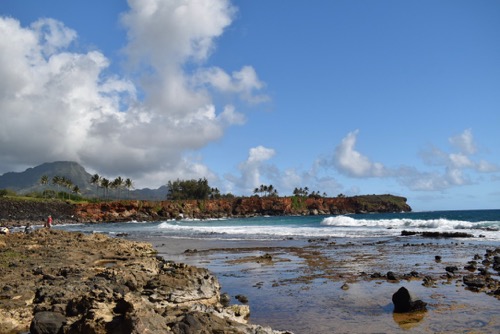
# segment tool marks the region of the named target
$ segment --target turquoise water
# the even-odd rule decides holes
[[[88,233],[99,232],[111,235],[125,234],[132,240],[151,241],[162,257],[169,260],[207,268],[217,276],[224,292],[232,296],[232,303],[238,303],[233,297],[241,293],[249,298],[252,322],[298,333],[476,333],[498,333],[500,329],[498,318],[498,299],[483,293],[475,293],[465,289],[459,278],[446,280],[446,266],[456,266],[465,274],[464,265],[476,254],[484,254],[487,249],[494,249],[500,245],[500,210],[480,210],[476,211],[448,211],[378,214],[285,217],[260,217],[240,219],[195,220],[65,225],[56,225],[55,228]],[[401,286],[405,286],[428,304],[428,311],[415,321],[409,322],[393,313],[391,296]],[[473,239],[428,239],[416,237],[399,237],[403,230],[471,233],[478,237]],[[361,274],[389,271],[402,275],[418,270],[420,278],[412,281],[402,280],[394,284],[383,279],[371,280]],[[427,275],[434,277],[437,282],[434,288],[423,287],[421,279]],[[266,254],[272,255],[273,264],[261,263],[254,259]],[[438,264],[434,259],[437,254],[443,258]],[[198,249],[197,253],[183,252],[187,249]],[[344,282],[349,284],[348,291],[341,288]]]
[[[126,233],[130,235],[145,236],[166,236],[170,237],[233,240],[270,240],[299,239],[340,237],[345,238],[387,237],[401,235],[401,231],[466,232],[488,240],[500,241],[500,210],[466,210],[462,211],[443,211],[379,214],[361,214],[317,216],[282,216],[245,218],[240,219],[194,220],[138,222],[96,224],[65,225],[56,227],[65,230],[114,234]]]

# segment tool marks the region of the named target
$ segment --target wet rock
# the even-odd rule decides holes
[[[486,286],[486,282],[484,278],[482,277],[471,275],[467,275],[463,277],[463,281],[466,286],[475,290],[478,290]]]
[[[437,255],[435,257],[435,261],[439,263],[440,261],[441,263],[442,257],[438,255]]]
[[[398,281],[397,275],[394,272],[390,271],[388,272],[387,272],[386,276],[389,281]]]
[[[426,287],[430,287],[434,286],[435,282],[435,281],[432,277],[428,276],[425,276],[423,280],[423,281],[422,285]]]
[[[458,272],[458,267],[456,266],[449,266],[445,267],[446,272],[448,272],[452,274],[454,274],[457,270]]]
[[[220,303],[221,303],[223,307],[225,307],[229,306],[231,299],[230,295],[227,293],[222,293],[220,297]]]
[[[421,300],[416,300],[412,297],[410,293],[405,287],[401,287],[397,292],[393,294],[392,299],[394,306],[394,313],[404,313],[418,311],[422,311],[426,310],[426,303]]]
[[[492,268],[496,271],[500,272],[500,256],[494,256],[493,265],[492,263]]]
[[[489,276],[490,274],[487,268],[479,268],[478,270],[480,274],[481,275],[485,276]]]
[[[240,302],[244,304],[248,303],[248,298],[246,296],[242,295],[236,295],[235,298]]]

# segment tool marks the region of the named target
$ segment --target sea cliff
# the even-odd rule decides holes
[[[104,201],[96,203],[73,203],[49,200],[41,201],[16,200],[12,199],[0,199],[0,224],[11,225],[23,225],[26,221],[41,222],[50,214],[57,220],[61,222],[106,222],[135,220],[140,221],[150,221],[164,219],[176,219],[183,218],[206,219],[214,218],[290,215],[325,215],[332,214],[365,213],[410,212],[411,208],[407,203],[406,198],[392,195],[365,195],[363,196],[328,198],[320,197],[243,197],[227,199],[168,201]]]

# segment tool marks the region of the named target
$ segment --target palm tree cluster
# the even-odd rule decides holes
[[[80,188],[76,185],[74,185],[72,181],[64,176],[59,176],[57,175],[53,177],[51,181],[52,185],[56,186],[58,190],[59,193],[59,187],[67,188],[72,193],[76,195],[80,195]],[[50,180],[48,176],[47,175],[43,175],[40,180],[40,184],[44,186],[48,185]],[[63,200],[65,197],[66,192],[62,191]],[[44,197],[46,193],[46,191],[45,190],[44,193]],[[68,194],[69,199],[71,194]]]
[[[310,193],[309,194],[309,189],[308,187],[302,188],[295,188],[293,192],[294,197],[295,196],[302,197],[310,197],[314,198],[327,197],[327,193],[325,192],[324,191],[322,195],[319,191],[313,191]]]
[[[302,187],[300,188],[295,188],[293,192],[294,197],[295,196],[302,197],[307,197],[309,195],[309,191],[308,187],[302,188]]]
[[[264,197],[273,197],[278,196],[278,192],[277,189],[274,188],[273,185],[260,185],[260,187],[254,189],[254,194],[263,194]]]
[[[130,178],[124,179],[120,176],[117,177],[112,181],[106,178],[100,176],[97,174],[93,174],[90,180],[90,183],[96,186],[96,193],[98,193],[98,189],[103,188],[104,198],[108,198],[109,194],[109,190],[112,189],[116,190],[117,194],[117,198],[121,198],[121,192],[125,187],[129,191],[133,187],[133,183]]]

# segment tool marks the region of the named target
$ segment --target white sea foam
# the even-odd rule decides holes
[[[335,227],[361,227],[384,228],[395,228],[399,229],[408,228],[423,228],[443,230],[484,229],[490,227],[498,226],[500,222],[474,222],[455,220],[450,220],[441,218],[425,220],[400,218],[396,219],[381,219],[377,220],[363,219],[356,219],[346,216],[337,216],[333,217],[327,217],[320,223],[323,225]]]
[[[472,234],[477,237],[481,236],[483,240],[491,240],[500,241],[500,209],[498,215],[496,211],[472,213],[456,214],[451,218],[446,212],[425,214],[363,215],[342,215],[323,218],[318,216],[276,217],[260,217],[240,219],[229,219],[191,220],[185,219],[180,221],[172,220],[157,222],[135,222],[104,224],[97,225],[93,224],[58,226],[56,228],[93,233],[97,232],[113,234],[124,233],[132,235],[136,234],[145,235],[163,235],[171,237],[224,239],[253,240],[280,240],[288,238],[298,239],[319,238],[352,238],[400,236],[402,230],[432,231],[461,231]],[[481,221],[473,221],[478,216],[486,218]],[[467,221],[470,216],[472,221]]]
[[[317,226],[313,227],[305,226],[262,225],[236,225],[234,226],[222,225],[174,224],[176,223],[163,222],[157,227],[165,232],[188,234],[192,234],[210,235],[214,237],[218,236],[230,236],[253,239],[281,239],[287,237],[312,238],[313,237],[360,237],[369,235],[373,235],[374,231],[364,231],[367,233],[359,233],[353,234],[352,228],[343,228],[333,229],[327,226]],[[379,234],[388,235],[387,231],[381,229]]]

